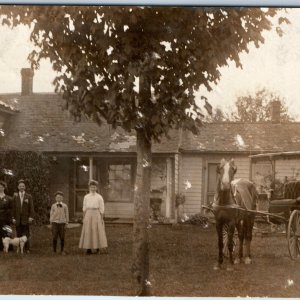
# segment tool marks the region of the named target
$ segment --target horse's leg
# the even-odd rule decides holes
[[[236,222],[237,232],[238,230],[239,247],[239,251],[238,256],[235,260],[234,263],[239,265],[243,257],[243,249],[244,235],[244,231],[243,220],[239,220]]]
[[[219,269],[221,266],[223,262],[223,222],[221,221],[216,221],[216,227],[218,238],[218,249],[219,253],[218,258],[218,263],[216,267],[213,268],[215,269]]]
[[[233,220],[229,222],[228,235],[228,242],[229,258],[230,264],[232,265],[234,264],[233,257],[233,240],[235,228],[235,220]],[[227,270],[232,269],[232,267],[231,267]]]
[[[254,223],[254,217],[252,216],[246,216],[245,221],[245,240],[246,238],[245,245],[245,264],[251,264],[251,254],[250,249],[252,238],[252,234]]]

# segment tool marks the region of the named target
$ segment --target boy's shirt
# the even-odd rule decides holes
[[[57,202],[52,205],[50,213],[50,223],[68,223],[69,221],[69,216],[68,207],[65,203],[61,202]]]

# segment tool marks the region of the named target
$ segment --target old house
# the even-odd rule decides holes
[[[50,190],[52,194],[58,189],[64,192],[70,208],[70,213],[73,217],[81,214],[83,197],[86,192],[89,179],[99,180],[99,188],[104,196],[106,204],[106,217],[130,219],[133,215],[133,199],[136,159],[136,139],[134,134],[128,134],[121,129],[113,130],[109,125],[99,126],[88,120],[83,120],[79,123],[74,123],[68,113],[62,109],[63,101],[59,96],[53,93],[33,93],[33,74],[28,68],[21,71],[22,79],[22,94],[0,94],[0,151],[32,151],[41,152],[51,157],[53,164]],[[182,193],[186,199],[184,206],[185,213],[192,214],[201,212],[201,206],[212,201],[216,186],[216,166],[222,158],[234,158],[238,169],[236,176],[253,180],[258,186],[272,174],[276,174],[276,178],[299,177],[300,169],[300,123],[280,123],[280,111],[274,107],[272,123],[216,123],[206,124],[197,136],[187,132],[171,131],[171,139],[163,139],[161,143],[153,145],[153,158],[151,188],[151,199],[160,199],[160,214],[171,222],[176,216],[175,197],[176,193]]]
[[[23,69],[21,73],[22,77],[22,94],[0,94],[0,115],[2,135],[0,141],[0,151],[13,151],[11,150],[41,152],[51,156],[53,163],[52,177],[50,190],[52,194],[58,189],[63,191],[68,202],[71,216],[81,215],[82,211],[82,199],[88,189],[87,184],[90,179],[97,179],[100,184],[99,188],[104,196],[106,203],[106,217],[133,218],[133,196],[135,176],[136,154],[136,136],[127,133],[120,129],[114,130],[108,125],[99,126],[88,120],[83,120],[79,123],[74,123],[68,113],[62,109],[63,101],[58,95],[51,93],[33,93],[33,74],[30,69]],[[160,209],[161,215],[169,219],[174,218],[175,175],[176,163],[178,155],[178,133],[174,131],[172,140],[163,139],[161,143],[153,145],[153,159],[151,187],[152,191],[151,198],[161,199]]]
[[[201,205],[211,203],[216,187],[216,166],[223,157],[229,159],[234,158],[237,168],[236,178],[244,178],[249,179],[256,183],[258,190],[263,186],[271,184],[268,182],[274,178],[281,180],[296,178],[300,178],[300,123],[280,123],[279,111],[275,110],[276,114],[273,115],[273,122],[267,123],[219,123],[209,124],[202,128],[200,135],[196,136],[189,133],[184,135],[180,148],[180,173],[181,190],[185,192],[187,200],[185,204],[185,212],[192,213],[201,209]],[[191,188],[186,189],[186,182],[190,183]]]

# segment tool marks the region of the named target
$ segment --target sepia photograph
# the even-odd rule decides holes
[[[15,295],[203,297],[270,297],[297,298],[300,293],[300,7],[189,6],[69,5],[0,5],[0,296]]]

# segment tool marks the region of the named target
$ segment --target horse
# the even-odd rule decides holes
[[[251,264],[251,257],[250,248],[255,215],[247,210],[255,210],[258,197],[254,184],[248,180],[244,179],[238,179],[234,180],[234,176],[237,170],[233,158],[229,161],[222,159],[217,168],[217,187],[213,205],[212,206],[216,222],[216,228],[218,236],[218,248],[219,252],[217,265],[214,269],[218,269],[222,266],[224,256],[223,251],[224,246],[223,241],[223,228],[226,223],[228,226],[228,244],[229,260],[231,265],[240,263],[243,258],[243,245],[245,239],[245,264]],[[235,229],[237,227],[239,243],[239,256],[233,261],[233,240]],[[239,210],[241,207],[243,211]]]

